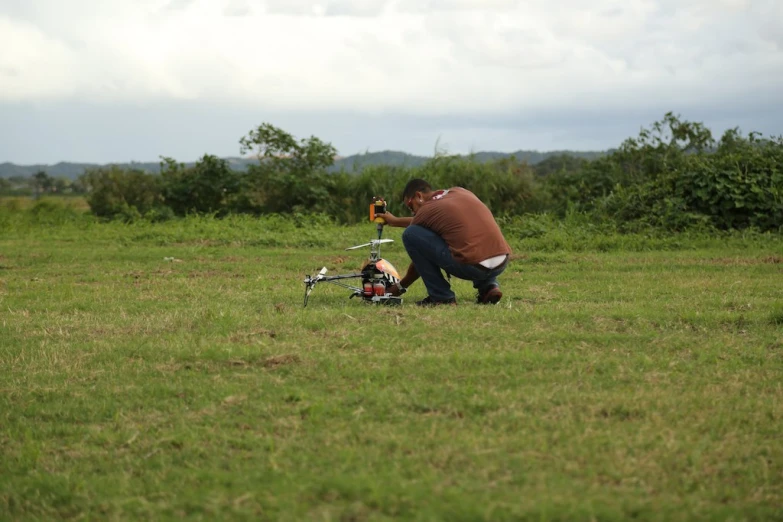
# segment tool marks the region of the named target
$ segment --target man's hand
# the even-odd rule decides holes
[[[389,290],[392,296],[399,296],[405,293],[406,289],[402,287],[399,283],[395,283],[389,287]]]

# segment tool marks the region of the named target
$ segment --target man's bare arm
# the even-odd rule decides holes
[[[411,224],[413,217],[398,217],[388,212],[387,212],[382,215],[383,218],[389,226],[396,227],[406,228]]]
[[[413,263],[410,263],[406,273],[402,278],[399,283],[392,286],[391,291],[392,295],[396,295],[397,296],[402,294],[402,289],[406,289],[420,277]]]
[[[413,263],[410,263],[406,273],[400,281],[401,287],[407,288],[416,281],[420,277]]]

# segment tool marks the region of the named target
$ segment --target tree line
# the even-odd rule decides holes
[[[259,160],[243,171],[232,170],[228,162],[207,153],[190,167],[163,157],[159,174],[118,167],[94,168],[79,178],[92,212],[101,218],[130,220],[141,219],[162,220],[194,213],[221,216],[234,213],[263,214],[325,214],[341,224],[364,220],[368,203],[374,195],[384,196],[395,214],[406,215],[399,198],[404,185],[413,177],[425,178],[436,187],[462,186],[475,192],[499,217],[535,213],[565,214],[576,211],[597,220],[612,220],[621,228],[657,227],[672,230],[703,226],[726,230],[751,227],[761,230],[780,230],[783,225],[783,139],[741,134],[739,129],[728,130],[717,140],[704,125],[669,114],[602,157],[590,159],[565,155],[553,156],[533,166],[512,156],[487,162],[458,156],[438,155],[419,166],[370,165],[358,173],[329,172],[337,152],[333,146],[314,136],[300,139],[266,122],[239,140],[242,154],[252,152]]]
[[[74,180],[64,176],[50,176],[45,170],[40,170],[29,176],[19,175],[11,176],[7,178],[0,178],[0,195],[32,195],[36,197],[43,195],[67,195],[71,194],[76,195],[85,193],[87,189],[80,180]]]

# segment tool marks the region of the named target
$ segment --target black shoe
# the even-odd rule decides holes
[[[477,304],[497,304],[503,296],[502,292],[497,286],[493,286],[483,293],[479,293],[477,297]]]
[[[424,299],[416,302],[416,305],[419,306],[427,307],[443,305],[450,305],[457,306],[456,298],[451,298],[444,300],[434,300],[429,296]]]

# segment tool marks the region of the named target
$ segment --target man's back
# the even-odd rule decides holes
[[[472,192],[460,187],[457,187],[442,191],[437,191],[434,197],[420,207],[416,213],[411,224],[429,228],[442,237],[449,246],[455,260],[461,263],[474,264],[496,256],[510,254],[511,250],[491,212]]]

